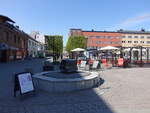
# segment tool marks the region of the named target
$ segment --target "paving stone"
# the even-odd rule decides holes
[[[120,69],[111,69],[103,71],[100,71],[100,75],[105,80],[103,84],[97,88],[77,92],[65,93],[49,93],[41,91],[40,90],[36,91],[36,95],[25,95],[23,98],[18,95],[17,99],[12,96],[13,85],[12,78],[13,73],[22,71],[26,68],[33,68],[34,72],[39,72],[42,70],[42,66],[43,60],[39,59],[29,61],[22,61],[12,62],[4,64],[0,64],[0,113],[102,113],[150,113],[150,95],[149,97],[150,92],[149,87],[150,89],[150,75],[149,77],[150,69],[148,68],[142,68]]]

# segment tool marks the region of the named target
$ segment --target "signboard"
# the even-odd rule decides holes
[[[124,63],[123,58],[119,58],[118,61],[118,66],[123,66],[123,61]]]
[[[80,67],[83,68],[86,66],[86,61],[81,61],[81,63]]]
[[[99,61],[94,61],[92,67],[93,68],[97,68],[99,63]]]
[[[34,88],[34,87],[31,74],[30,72],[23,72],[25,73],[21,73],[15,74],[14,81],[14,97],[16,97],[16,92],[19,91],[20,91],[20,93],[21,95],[29,92],[35,91]]]
[[[33,81],[32,80],[31,73],[21,73],[23,74],[18,74],[18,79],[20,87],[21,94],[23,94],[29,92],[34,91]]]

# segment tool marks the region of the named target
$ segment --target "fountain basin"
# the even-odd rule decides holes
[[[92,88],[99,84],[100,81],[100,77],[98,73],[96,72],[80,71],[76,72],[78,73],[73,73],[65,74],[67,73],[62,73],[59,71],[51,71],[47,72],[44,72],[38,73],[34,75],[33,74],[33,79],[37,87],[41,90],[47,91],[50,92],[67,92],[81,90]]]

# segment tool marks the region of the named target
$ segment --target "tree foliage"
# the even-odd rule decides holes
[[[47,46],[46,48],[50,53],[61,54],[63,51],[63,37],[58,35],[46,35],[45,38]]]
[[[86,46],[86,38],[83,36],[70,36],[67,42],[66,49],[70,54],[70,52],[71,50],[77,48],[84,48],[85,50]]]

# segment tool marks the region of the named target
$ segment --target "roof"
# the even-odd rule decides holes
[[[150,34],[150,31],[145,31],[145,29],[141,29],[140,31],[130,30],[125,30],[121,29],[117,31],[104,31],[106,30],[102,31],[96,31],[92,29],[93,30],[85,30],[72,28],[72,29],[69,30],[81,30],[83,32],[96,33],[118,33],[131,34]]]
[[[106,30],[102,31],[97,31],[93,30],[89,31],[84,31],[83,29],[83,32],[94,32],[107,33],[117,33],[119,32],[111,31],[104,31]]]
[[[70,30],[83,30],[81,29],[71,28]]]
[[[6,21],[8,21],[14,23],[15,23],[13,20],[6,16],[2,15],[0,15],[0,18],[2,18]]]
[[[119,33],[130,34],[150,34],[150,32],[148,31],[140,31],[128,30],[120,30],[122,31],[118,30]]]

